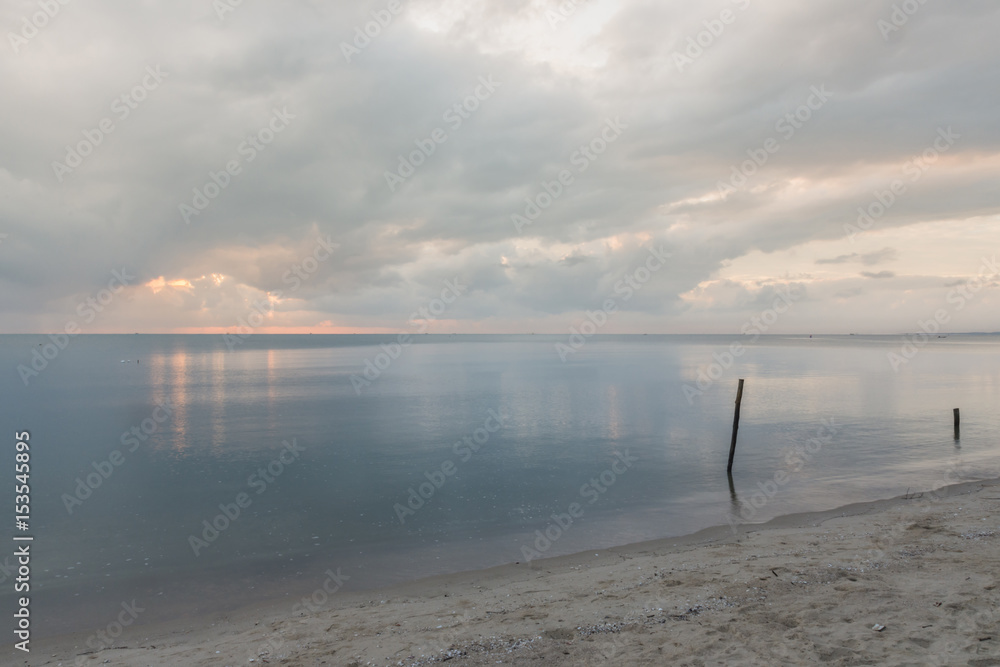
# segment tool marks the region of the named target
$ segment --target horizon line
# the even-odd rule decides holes
[[[556,336],[565,336],[565,332],[556,333],[538,332],[423,332],[417,333],[395,331],[391,332],[379,331],[335,332],[337,333],[304,331],[288,332],[270,332],[264,331],[247,334],[231,331],[195,332],[188,331],[134,332],[115,331],[66,334],[62,332],[0,332],[0,336],[68,336],[72,338],[83,336],[124,335],[217,336],[221,335],[244,336],[297,336],[308,335],[331,336],[353,336],[366,335],[389,336],[423,336],[427,335],[446,336],[519,336],[523,335]],[[814,332],[810,333],[795,332],[773,333],[760,332],[746,333],[735,332],[717,333],[706,332],[684,333],[643,332],[637,333],[596,333],[585,336],[589,338],[600,336],[734,336],[743,337],[754,336],[758,337],[769,336],[839,336],[843,337],[862,336],[924,335],[932,337],[971,335],[1000,335],[1000,331],[946,331],[929,333],[920,331],[896,331],[898,332],[868,333],[853,332],[849,333]]]

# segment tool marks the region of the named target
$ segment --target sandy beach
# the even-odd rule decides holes
[[[1000,665],[1000,480],[962,484],[888,500],[853,505],[826,512],[786,516],[765,524],[717,527],[689,536],[422,580],[377,592],[316,592],[312,607],[270,604],[222,616],[127,628],[111,648],[93,652],[82,635],[35,641],[30,656],[5,647],[4,663],[31,665],[423,665],[447,662],[452,665],[522,664],[721,665]],[[338,583],[332,578],[322,584],[335,591]]]

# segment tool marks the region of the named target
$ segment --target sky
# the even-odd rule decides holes
[[[695,3],[663,0],[386,0],[328,3],[317,0],[33,0],[8,0],[0,8],[0,319],[0,333],[79,331],[83,333],[354,332],[565,333],[591,320],[602,333],[737,333],[763,322],[768,333],[891,333],[916,331],[936,317],[943,331],[997,331],[1000,279],[996,259],[1000,236],[1000,4],[990,0],[726,0]]]

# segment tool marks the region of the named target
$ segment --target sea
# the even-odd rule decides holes
[[[254,335],[238,338],[209,335],[0,335],[0,525],[0,609],[15,610],[16,536],[31,536],[30,588],[33,637],[103,630],[130,604],[140,625],[271,602],[293,606],[334,576],[341,591],[368,591],[419,578],[688,534],[707,527],[759,523],[781,515],[924,491],[961,481],[1000,477],[1000,335],[899,336],[481,335]],[[16,479],[17,434],[28,433],[28,478]],[[744,380],[732,477],[727,472],[739,380]],[[954,433],[954,408],[960,408],[960,434]]]

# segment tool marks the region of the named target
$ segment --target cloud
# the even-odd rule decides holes
[[[850,253],[852,254],[841,255],[835,258],[829,259],[820,259],[816,261],[816,264],[842,264],[857,261],[861,261],[861,256],[856,253]]]
[[[866,266],[872,266],[897,259],[898,254],[896,250],[890,247],[886,247],[879,251],[863,254],[860,257],[861,263]]]
[[[816,260],[816,264],[835,264],[858,263],[867,266],[873,266],[885,262],[897,259],[898,254],[896,250],[887,246],[881,250],[869,253],[860,254],[856,253],[845,254],[831,259],[822,259]]]
[[[282,290],[273,313],[274,327],[330,326],[379,330],[395,327],[457,275],[471,286],[441,325],[459,329],[565,331],[579,313],[597,307],[650,243],[672,247],[675,259],[628,302],[607,330],[730,330],[768,298],[762,286],[801,282],[814,300],[833,306],[838,298],[823,280],[859,280],[855,272],[836,277],[837,267],[876,267],[908,257],[927,257],[925,273],[950,280],[962,277],[935,263],[935,238],[908,241],[907,230],[935,220],[968,230],[1000,216],[995,176],[1000,165],[1000,130],[995,122],[1000,72],[1000,7],[985,1],[926,5],[899,31],[884,40],[876,22],[892,13],[892,2],[772,3],[592,0],[553,25],[548,19],[549,0],[503,3],[414,0],[347,62],[343,48],[384,4],[243,3],[220,20],[209,3],[94,1],[63,6],[59,16],[0,62],[0,84],[12,103],[0,108],[0,235],[0,300],[5,331],[41,331],[60,327],[80,299],[97,292],[122,266],[161,288],[136,287],[90,330],[157,331],[231,326],[259,297]],[[727,264],[751,253],[790,252],[816,242],[828,243],[823,276],[790,278],[782,265],[739,279],[726,298],[710,299]],[[885,289],[853,298],[861,321],[924,306],[894,281],[884,281]],[[860,238],[876,251],[848,243],[843,229],[898,179],[906,188]],[[338,250],[290,295],[286,272],[307,259],[318,236],[331,237]],[[737,17],[681,72],[676,57],[727,7]],[[941,127],[952,127],[961,139],[931,162],[919,162]],[[38,6],[21,0],[0,8],[0,23],[14,29]],[[547,203],[520,234],[511,221],[530,201]],[[420,162],[394,191],[385,180],[416,152]],[[76,150],[89,152],[60,182],[53,167]],[[155,89],[136,92],[150,66],[168,74]],[[195,202],[197,188],[207,204],[186,225],[178,206]],[[818,110],[807,107],[813,87],[825,87],[831,97]],[[986,327],[990,290],[969,309]],[[276,108],[294,116],[280,133],[268,128]],[[613,143],[601,136],[609,118],[627,125]],[[501,83],[487,99],[475,98],[483,76]],[[798,326],[813,329],[826,321],[820,307]],[[746,180],[723,194],[736,168]],[[757,165],[770,138],[779,148]],[[91,141],[107,118],[114,129]],[[970,238],[963,248],[976,252],[983,243]]]
[[[883,279],[894,278],[896,274],[891,271],[881,271],[876,273],[872,272],[861,272],[861,276],[872,279]]]

